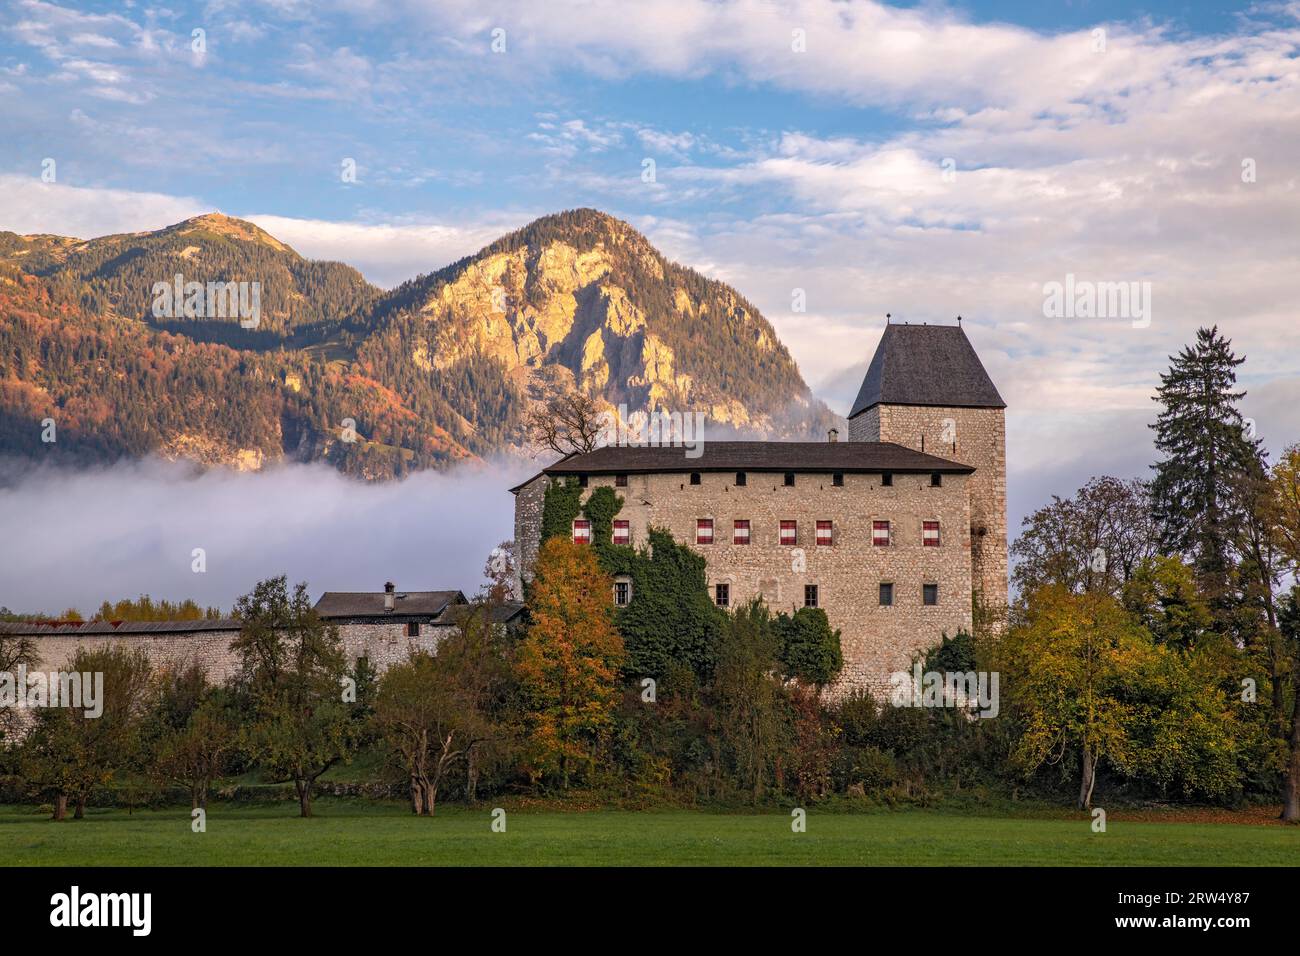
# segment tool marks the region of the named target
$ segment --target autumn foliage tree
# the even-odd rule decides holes
[[[555,776],[566,789],[576,774],[589,777],[608,738],[619,696],[617,680],[624,657],[623,641],[613,622],[612,583],[602,570],[593,549],[556,536],[543,544],[537,559],[530,600],[532,624],[518,651],[517,674],[526,708],[529,740],[532,747],[536,774]]]

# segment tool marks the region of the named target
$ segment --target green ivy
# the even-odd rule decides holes
[[[541,529],[541,543],[557,536],[569,537],[572,532],[572,522],[581,512],[581,502],[582,488],[577,479],[569,478],[562,482],[553,482],[545,489]]]

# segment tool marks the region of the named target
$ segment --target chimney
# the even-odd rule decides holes
[[[828,433],[828,441],[831,443],[836,443],[838,440],[838,429],[834,428],[831,428]]]
[[[390,581],[385,583],[384,604],[385,611],[390,612],[394,611],[395,595],[395,587],[394,583]]]

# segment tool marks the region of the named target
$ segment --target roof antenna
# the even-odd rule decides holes
[[[886,317],[887,321],[887,325],[890,324],[891,314],[887,312]]]
[[[957,320],[959,327],[961,327],[962,319],[963,318],[959,315],[958,314],[957,319]]]

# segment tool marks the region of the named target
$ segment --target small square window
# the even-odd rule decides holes
[[[701,473],[695,472],[690,474],[690,485],[701,485]]]
[[[740,545],[748,545],[751,541],[751,536],[750,521],[747,519],[738,519],[734,521],[733,530],[733,544]]]
[[[615,476],[615,487],[627,487],[628,483],[628,476],[625,474],[619,474]]]
[[[573,529],[572,536],[574,543],[583,544],[590,544],[591,540],[591,528],[589,519],[575,519],[573,522]]]
[[[697,519],[697,534],[696,541],[697,545],[711,545],[713,542],[713,519]]]
[[[729,599],[729,584],[725,583],[719,583],[715,585],[715,601],[717,606],[722,607],[728,607],[730,602]]]
[[[891,487],[893,484],[893,474],[887,472],[882,474],[881,481],[881,487]]]
[[[419,622],[408,622],[406,626],[406,635],[409,637],[419,637],[421,632],[421,626]]]
[[[805,585],[805,607],[810,607],[814,608],[818,607],[818,585]]]
[[[795,485],[795,473],[785,473],[784,478],[784,486],[791,487]]]
[[[578,483],[580,487],[584,488],[588,487],[588,476],[585,474],[580,474],[578,477]]]
[[[938,604],[938,584],[923,584],[923,604],[929,606],[933,606]]]
[[[942,474],[937,472],[931,474],[930,479],[930,487],[938,487],[942,486]]]
[[[630,543],[630,521],[623,519],[617,519],[613,523],[612,543],[618,545],[626,545]]]
[[[630,601],[631,586],[629,581],[621,580],[614,583],[614,602],[616,606],[623,607],[627,606]]]
[[[797,545],[798,538],[797,531],[797,521],[791,520],[782,520],[780,523],[780,536],[779,541],[782,546],[793,546]]]
[[[892,583],[880,583],[879,588],[879,604],[882,606],[893,606],[893,593],[894,587]]]
[[[737,472],[735,476],[735,486],[746,486],[747,482],[747,476],[745,472]]]
[[[842,487],[844,484],[844,477],[843,473],[833,473],[832,480],[833,486],[838,487]]]

